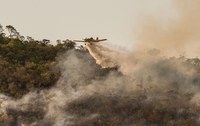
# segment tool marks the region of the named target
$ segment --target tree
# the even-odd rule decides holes
[[[75,47],[76,43],[68,39],[64,40],[63,41],[64,48],[69,49],[73,49]]]
[[[24,36],[20,36],[19,39],[19,40],[24,41],[25,39],[25,37]]]
[[[34,39],[32,37],[28,36],[27,35],[27,40],[30,42],[34,41]]]
[[[57,44],[61,44],[61,40],[56,40]]]
[[[42,42],[42,44],[47,45],[50,43],[50,40],[46,39],[43,39]]]
[[[0,23],[0,33],[3,33],[4,30],[2,25]]]
[[[6,26],[6,27],[10,35],[8,36],[11,38],[15,37],[19,37],[20,35],[18,31],[17,33],[17,31],[13,26],[9,25]]]
[[[21,40],[21,36],[19,32],[16,32],[15,37],[20,40]],[[23,37],[22,38],[23,40]]]
[[[6,33],[3,33],[4,30],[2,25],[0,23],[0,35],[1,37],[6,35],[4,34]]]

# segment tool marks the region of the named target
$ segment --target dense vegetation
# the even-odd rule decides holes
[[[69,40],[63,40],[65,41],[58,40],[56,45],[51,45],[50,40],[44,39],[40,41],[35,40],[31,37],[25,37],[20,35],[20,34],[13,26],[9,25],[4,30],[1,24],[0,27],[0,93],[3,93],[9,96],[20,97],[24,94],[30,91],[43,88],[47,88],[51,86],[58,80],[59,76],[59,71],[52,70],[51,66],[56,64],[55,59],[58,53],[62,53],[63,51],[67,51],[74,48],[76,44]],[[6,29],[10,35],[4,34]]]
[[[41,41],[35,40],[30,37],[22,37],[13,26],[5,26],[9,34],[7,37],[3,31],[2,26],[0,26],[0,92],[7,95],[0,95],[0,125],[16,126],[17,125],[34,125],[49,126],[56,125],[63,126],[67,125],[74,126],[163,126],[199,126],[199,122],[200,104],[199,100],[200,78],[200,58],[193,58],[189,59],[183,56],[178,58],[174,57],[169,58],[157,56],[159,50],[150,50],[147,58],[141,56],[134,59],[137,63],[133,66],[139,68],[131,74],[125,75],[118,71],[117,68],[108,68],[102,69],[86,51],[74,50],[76,44],[69,40],[62,41],[58,40],[56,45],[51,45],[49,40],[45,39]],[[53,87],[52,90],[44,90],[29,93],[27,92],[43,89]],[[62,69],[53,69],[55,65]],[[59,80],[56,86],[53,86],[59,78]],[[12,96],[19,99],[13,99],[8,96]],[[20,97],[27,93],[24,97]]]

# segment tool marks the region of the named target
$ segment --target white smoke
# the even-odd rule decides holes
[[[103,68],[116,67],[118,65],[116,61],[117,60],[113,60],[118,57],[115,56],[117,56],[117,52],[115,52],[112,50],[106,47],[101,45],[102,44],[97,44],[93,43],[95,44],[86,43],[86,47],[93,58],[95,58],[97,64],[101,65]]]
[[[18,126],[22,125],[39,126],[37,125],[46,126],[70,126],[95,125],[99,126],[103,125],[108,126],[112,125],[119,126],[126,126],[134,124],[138,126],[143,125],[159,125],[164,124],[168,126],[172,125],[182,125],[185,119],[192,121],[191,125],[198,125],[199,114],[196,110],[200,102],[198,101],[199,95],[199,82],[200,82],[198,69],[200,62],[194,63],[185,58],[174,58],[168,59],[157,55],[147,54],[141,58],[136,58],[137,55],[133,56],[134,65],[125,67],[130,67],[129,71],[133,71],[124,75],[119,72],[121,71],[113,71],[106,75],[99,75],[99,72],[103,69],[93,63],[92,58],[90,55],[77,51],[71,51],[58,57],[59,64],[55,67],[61,70],[61,76],[57,84],[50,89],[37,92],[31,92],[20,99],[16,100],[1,94],[1,118],[0,123],[3,125],[14,125]],[[94,53],[102,53],[100,51]],[[151,117],[153,113],[155,117]]]
[[[170,53],[175,54],[184,51],[185,45],[195,46],[197,43],[190,45],[187,40],[199,40],[198,34],[199,32],[199,20],[195,20],[192,24],[193,19],[199,19],[199,15],[193,10],[199,10],[199,0],[194,0],[193,4],[186,4],[187,0],[179,2],[183,13],[181,20],[178,24],[172,25],[165,31],[160,32],[158,25],[154,23],[146,26],[153,26],[143,28],[137,39],[142,41],[140,46],[137,51],[122,53],[99,44],[87,44],[87,48],[97,63],[95,63],[90,55],[84,52],[78,51],[69,51],[57,58],[58,65],[55,67],[61,71],[61,76],[56,85],[51,88],[37,92],[31,92],[20,99],[13,99],[2,94],[0,97],[0,125],[11,126],[19,126],[23,125],[36,126],[126,126],[159,126],[163,125],[168,126],[182,126],[186,125],[193,126],[200,126],[200,110],[200,61],[198,58],[174,57],[167,57],[160,55],[158,50],[143,51],[140,47],[146,44],[148,48],[160,48],[162,54]],[[106,71],[101,68],[111,68],[116,66],[118,69]],[[195,12],[191,16],[189,12]],[[185,23],[191,28],[185,27]],[[195,5],[194,8],[190,5]],[[186,9],[182,9],[186,6]],[[101,67],[95,64],[101,65]]]

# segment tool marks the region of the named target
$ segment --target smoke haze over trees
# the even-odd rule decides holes
[[[200,15],[199,14],[199,0],[193,0],[193,2],[173,0],[180,15],[176,22],[172,22],[162,25],[155,19],[150,19],[139,27],[139,31],[136,35],[139,42],[134,50],[125,52],[108,47],[100,43],[86,43],[86,49],[76,49],[76,44],[69,40],[58,40],[56,45],[51,45],[49,39],[35,40],[31,37],[24,37],[11,25],[4,27],[0,25],[0,125],[11,126],[91,126],[200,126],[200,62],[198,50],[199,44]],[[7,29],[8,35],[4,34]]]
[[[49,39],[44,39],[40,41],[28,37],[24,40],[14,27],[8,27],[14,30],[8,36],[4,34],[3,29],[0,30],[2,34],[0,38],[0,97],[0,125],[17,126],[25,125],[36,126],[112,126],[158,126],[162,125],[169,126],[199,126],[200,98],[199,92],[200,86],[200,60],[197,58],[187,58],[183,56],[177,57],[165,57],[161,55],[159,50],[153,49],[146,51],[138,51],[126,53],[120,53],[99,44],[86,45],[88,51],[75,49],[75,43],[69,40],[60,41],[55,45],[51,45]]]

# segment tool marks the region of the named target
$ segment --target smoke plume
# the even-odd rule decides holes
[[[200,71],[200,60],[197,58],[187,58],[184,56],[178,56],[184,53],[188,55],[197,55],[198,49],[199,33],[199,0],[190,1],[186,0],[180,1],[176,0],[174,6],[178,8],[179,18],[174,22],[161,27],[159,23],[152,21],[143,26],[138,33],[138,49],[130,52],[123,53],[99,44],[87,44],[88,53],[76,50],[69,51],[57,57],[58,64],[55,68],[61,70],[61,76],[57,83],[50,89],[46,89],[36,92],[31,92],[20,99],[14,99],[1,94],[0,97],[0,124],[11,126],[102,126],[199,126],[200,124]]]
[[[195,57],[199,56],[199,51],[200,43],[199,45],[200,35],[199,37],[200,29],[200,12],[199,14],[200,8],[200,1],[198,0],[188,1],[190,0],[173,0],[173,3],[172,1],[173,7],[177,10],[172,15],[175,13],[176,16],[166,19],[169,20],[165,22],[161,22],[158,18],[154,18],[152,17],[147,19],[143,19],[142,24],[138,25],[138,26],[135,32],[137,40],[138,40],[138,45],[139,49],[143,48],[156,48],[162,50],[163,55],[174,56],[185,55],[189,57]]]
[[[199,112],[200,98],[199,94],[200,82],[199,74],[200,66],[200,59],[188,59],[184,57],[176,58],[166,58],[147,52],[145,58],[134,58],[134,68],[130,68],[130,72],[125,75],[118,70],[110,71],[107,75],[102,75],[101,73],[103,69],[94,62],[90,56],[78,51],[71,51],[64,54],[58,58],[59,63],[56,68],[60,69],[62,74],[61,77],[55,86],[50,89],[37,92],[33,92],[26,95],[22,98],[17,100],[1,95],[1,118],[0,123],[3,125],[15,125],[19,126],[23,125],[36,126],[84,126],[88,125],[103,126],[101,125],[109,126],[113,125],[118,126],[128,126],[133,125],[140,126],[149,125],[147,126],[160,125],[164,125],[168,126],[177,125],[191,125],[195,126],[199,125]]]

